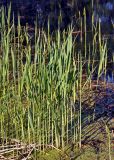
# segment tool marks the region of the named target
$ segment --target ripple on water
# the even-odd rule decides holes
[[[109,2],[108,1],[105,5],[105,9],[112,11],[113,9],[113,3]]]

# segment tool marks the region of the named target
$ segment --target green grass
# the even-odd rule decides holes
[[[52,148],[60,148],[64,151],[66,146],[72,143],[79,144],[80,148],[82,147],[82,142],[83,120],[82,113],[85,107],[83,97],[88,84],[89,84],[88,89],[91,89],[92,83],[92,76],[94,71],[98,72],[98,81],[102,72],[106,72],[107,60],[107,44],[102,38],[100,27],[100,24],[92,25],[92,37],[90,41],[86,40],[89,35],[86,29],[86,14],[84,14],[84,23],[80,16],[80,27],[82,32],[84,32],[84,38],[81,34],[78,41],[73,35],[73,27],[69,26],[67,30],[62,32],[58,29],[54,34],[50,35],[48,28],[48,34],[43,30],[38,29],[36,24],[34,34],[34,38],[31,39],[26,25],[24,28],[20,25],[20,20],[18,17],[18,26],[15,26],[14,19],[10,21],[10,15],[11,9],[9,6],[8,17],[5,14],[4,8],[2,8],[1,18],[0,45],[1,52],[0,55],[0,136],[2,139],[2,146],[9,144],[9,139],[13,140],[14,139],[21,141],[26,144],[34,144],[38,145],[37,150],[40,152],[44,151],[50,144]],[[73,103],[77,102],[77,110]],[[54,152],[50,153],[47,153],[51,159],[50,155]],[[32,54],[34,58],[31,59]]]

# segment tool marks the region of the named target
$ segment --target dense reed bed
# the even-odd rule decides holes
[[[82,95],[88,94],[84,91],[88,88],[92,91],[92,80],[95,74],[97,79],[96,86],[97,86],[99,79],[102,74],[106,74],[107,60],[107,42],[102,37],[100,28],[100,24],[94,24],[94,14],[92,17],[91,33],[87,33],[86,18],[86,11],[84,11],[84,17],[78,17],[79,19],[80,32],[74,32],[73,26],[69,26],[68,29],[61,32],[59,29],[52,34],[50,34],[50,30],[48,27],[48,34],[42,29],[38,29],[37,23],[35,26],[33,36],[29,34],[28,26],[21,27],[20,20],[18,17],[18,26],[15,26],[14,18],[10,20],[11,8],[9,6],[8,15],[6,18],[4,7],[0,14],[1,19],[0,24],[0,97],[0,134],[2,146],[9,144],[9,139],[12,140],[14,139],[27,144],[33,144],[38,145],[38,150],[43,150],[49,146],[64,149],[66,145],[73,143],[78,144],[81,148],[82,134],[82,127],[83,123],[82,112],[84,107]]]

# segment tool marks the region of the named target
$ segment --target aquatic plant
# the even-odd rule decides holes
[[[78,144],[81,148],[82,136],[82,123],[83,99],[82,95],[83,95],[88,83],[91,89],[91,81],[95,70],[98,74],[98,81],[103,71],[105,72],[107,64],[107,45],[101,34],[100,23],[96,25],[92,22],[92,37],[90,42],[88,39],[89,33],[87,32],[86,21],[86,12],[84,9],[84,20],[79,15],[80,26],[81,30],[80,35],[77,34],[73,36],[74,31],[72,26],[62,32],[58,29],[54,34],[50,35],[49,27],[47,33],[43,30],[37,28],[37,23],[34,30],[34,37],[31,41],[27,25],[23,28],[20,24],[20,19],[18,16],[18,26],[15,26],[14,19],[10,20],[11,5],[8,12],[8,17],[5,16],[4,8],[2,8],[1,19],[1,28],[0,45],[1,49],[0,62],[0,136],[2,139],[2,145],[5,146],[8,142],[9,139],[16,139],[22,141],[23,143],[34,144],[38,145],[38,150],[44,150],[47,146],[51,144],[52,148],[65,148],[65,146],[72,142]],[[78,111],[76,108],[75,102],[77,102]],[[77,40],[78,35],[79,39]],[[92,19],[94,19],[93,15]]]

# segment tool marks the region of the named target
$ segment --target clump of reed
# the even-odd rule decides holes
[[[94,24],[94,15],[92,18],[91,35],[87,32],[86,19],[86,12],[84,9],[84,17],[79,17],[80,32],[74,36],[74,31],[72,26],[69,26],[67,30],[62,32],[58,29],[54,35],[50,35],[48,27],[48,34],[42,29],[38,29],[37,24],[34,29],[34,38],[32,38],[33,42],[31,42],[31,37],[26,26],[23,28],[20,23],[20,18],[18,18],[18,26],[15,26],[14,18],[10,19],[11,5],[8,11],[8,16],[6,17],[4,8],[2,8],[0,30],[0,47],[1,51],[0,56],[0,135],[6,142],[2,141],[2,145],[8,141],[9,138],[14,140],[14,138],[29,144],[34,143],[39,144],[39,148],[40,150],[50,144],[58,148],[60,147],[64,148],[69,142],[79,143],[81,148],[82,130],[82,117],[83,103],[82,95],[88,82],[91,89],[92,78],[95,71],[96,71],[99,79],[101,74],[106,71],[107,61],[107,44],[102,38],[100,27],[100,24]],[[75,102],[78,102],[78,110],[76,109]],[[91,37],[90,42],[88,37]]]

